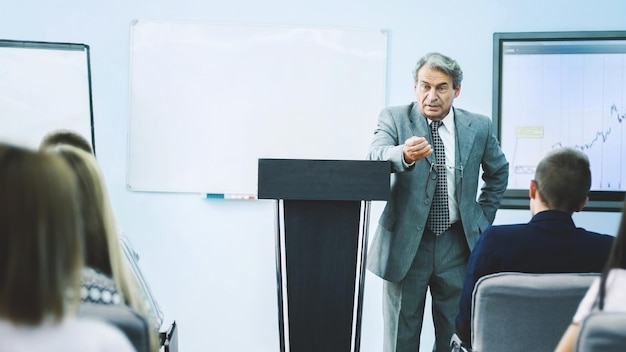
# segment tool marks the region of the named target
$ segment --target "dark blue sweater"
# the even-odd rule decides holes
[[[457,334],[466,343],[471,343],[471,310],[473,289],[478,279],[486,275],[499,272],[554,273],[601,272],[608,257],[614,237],[593,232],[575,226],[570,214],[556,210],[548,210],[537,213],[527,224],[504,225],[491,226],[480,236],[470,256],[460,302],[459,313],[456,319]]]

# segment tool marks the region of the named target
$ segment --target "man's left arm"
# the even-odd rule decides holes
[[[491,131],[491,124],[489,124],[489,134],[482,161],[481,163],[483,171],[482,178],[484,182],[477,202],[480,204],[487,219],[492,223],[495,217],[496,212],[500,205],[505,191],[507,187],[509,174],[509,164],[495,136]]]

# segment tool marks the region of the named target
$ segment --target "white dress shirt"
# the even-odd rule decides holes
[[[448,115],[441,120],[443,124],[438,131],[444,145],[445,151],[448,199],[449,210],[450,214],[450,222],[452,224],[460,220],[460,217],[458,208],[458,204],[455,198],[455,177],[456,173],[455,162],[455,156],[456,152],[455,143],[455,118],[453,109],[451,108]],[[433,120],[428,119],[429,127]]]

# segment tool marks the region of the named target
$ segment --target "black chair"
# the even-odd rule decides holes
[[[176,321],[173,322],[167,330],[167,331],[160,333],[161,339],[161,345],[163,346],[164,352],[178,352],[178,331]]]

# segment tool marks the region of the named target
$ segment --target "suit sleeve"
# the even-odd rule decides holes
[[[380,112],[377,124],[367,157],[368,160],[375,160],[390,161],[392,166],[392,172],[400,172],[407,171],[413,168],[415,164],[408,165],[404,162],[403,153],[404,141],[399,141],[399,134],[398,123],[399,117],[394,115],[390,109],[386,108]]]

